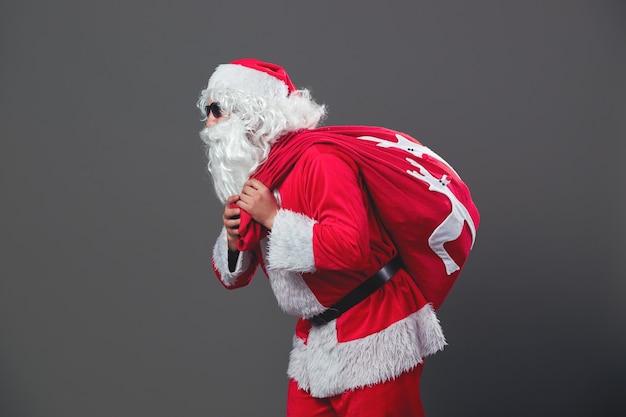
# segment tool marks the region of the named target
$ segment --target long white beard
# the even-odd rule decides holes
[[[249,176],[266,156],[267,151],[254,146],[249,142],[244,122],[235,114],[231,114],[228,119],[219,121],[213,125],[202,130],[199,135],[206,145],[206,150],[208,161],[208,169],[212,176],[216,193],[221,202],[225,203],[229,196],[235,195],[240,193]]]

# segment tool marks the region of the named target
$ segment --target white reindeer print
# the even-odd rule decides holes
[[[469,225],[472,235],[472,247],[474,243],[476,231],[474,223],[469,213],[466,208],[454,195],[447,186],[449,182],[445,173],[440,180],[435,177],[416,161],[410,158],[405,158],[409,163],[419,169],[419,173],[413,169],[405,171],[416,178],[425,182],[429,185],[429,190],[443,194],[450,200],[452,209],[450,213],[438,227],[432,233],[428,241],[431,248],[443,261],[448,275],[460,269],[444,248],[445,243],[456,240],[461,234],[465,221]]]
[[[429,245],[444,263],[448,276],[460,268],[445,249],[444,244],[455,240],[461,235],[465,221],[469,226],[472,236],[472,247],[475,241],[476,229],[474,223],[467,209],[450,190],[447,186],[451,180],[445,174],[440,178],[436,178],[425,168],[414,159],[407,157],[407,162],[419,170],[407,169],[407,174],[427,183],[430,191],[441,193],[450,200],[452,209],[450,213],[433,232],[428,240]],[[427,147],[409,140],[396,133],[397,143],[370,136],[362,136],[358,138],[376,142],[378,147],[401,149],[418,158],[422,158],[425,154],[443,163],[458,176],[451,166],[442,158]]]
[[[425,154],[439,161],[444,164],[453,172],[458,176],[455,170],[441,157],[429,148],[420,144],[410,140],[399,134],[394,134],[399,142],[393,142],[370,136],[361,136],[357,139],[367,140],[377,142],[377,146],[385,148],[393,148],[403,150],[417,157],[423,158],[424,153]]]

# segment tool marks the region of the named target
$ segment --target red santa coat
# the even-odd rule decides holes
[[[355,161],[331,145],[315,143],[303,152],[276,190],[281,206],[270,235],[240,255],[235,272],[228,271],[226,235],[224,230],[214,248],[214,265],[217,275],[228,289],[247,285],[259,264],[264,267],[279,304],[284,311],[299,317],[288,370],[288,375],[297,381],[299,386],[317,397],[331,396],[350,389],[389,380],[422,362],[424,357],[443,348],[445,341],[433,308],[425,299],[415,282],[404,270],[400,270],[393,279],[365,300],[331,323],[320,327],[311,327],[306,318],[322,312],[396,256],[397,251],[371,204]]]

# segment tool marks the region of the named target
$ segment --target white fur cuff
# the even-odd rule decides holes
[[[277,212],[269,239],[267,258],[268,262],[268,270],[284,270],[303,273],[307,272],[311,273],[316,271],[313,249],[313,227],[316,221],[308,216],[288,210],[282,209]]]
[[[224,226],[213,248],[213,260],[215,268],[218,270],[222,282],[227,286],[233,286],[240,274],[247,270],[250,264],[251,256],[250,252],[240,252],[236,265],[235,271],[230,272],[228,265],[228,245],[226,233]]]

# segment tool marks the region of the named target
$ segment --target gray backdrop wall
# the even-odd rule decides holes
[[[483,218],[475,249],[455,289],[439,312],[450,346],[426,362],[422,392],[428,416],[614,416],[624,412],[626,327],[624,163],[626,126],[626,4],[621,1],[254,1],[32,1],[0,4],[0,258],[0,415],[4,417],[215,416],[283,416],[287,359],[295,320],[280,313],[265,279],[259,275],[248,289],[226,292],[213,276],[209,256],[220,225],[221,207],[214,196],[197,133],[202,126],[194,102],[215,65],[249,55],[285,65],[297,85],[308,87],[331,110],[326,124],[374,124],[402,130],[418,138],[452,163],[471,187]]]

